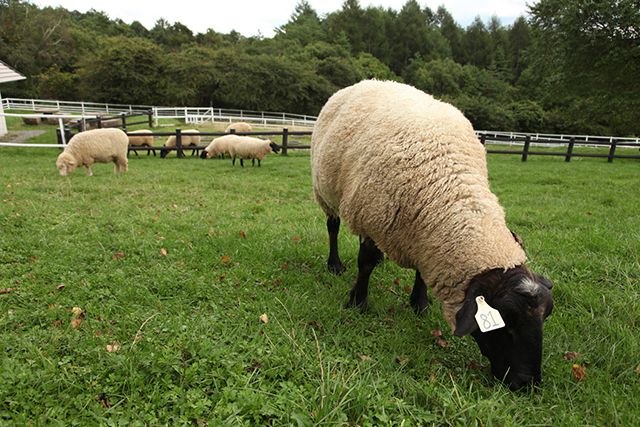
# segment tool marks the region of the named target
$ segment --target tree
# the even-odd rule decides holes
[[[165,94],[167,83],[165,72],[165,58],[162,50],[149,40],[140,38],[118,37],[110,37],[102,40],[94,56],[87,55],[81,62],[78,73],[80,78],[81,92],[86,99],[104,102],[141,104],[161,104],[166,101]]]
[[[478,15],[469,26],[466,31],[463,38],[463,44],[465,63],[473,65],[482,68],[488,68],[491,63],[492,54],[491,41],[490,36],[484,24]]]
[[[640,50],[640,10],[637,0],[613,0],[609,2],[599,2],[587,0],[541,0],[531,7],[532,22],[535,29],[536,61],[533,73],[542,76],[542,83],[549,89],[547,93],[560,94],[572,98],[568,104],[576,106],[580,104],[582,108],[567,108],[577,113],[572,119],[579,122],[585,118],[594,123],[605,123],[613,132],[621,134],[640,134],[637,124],[640,120]],[[555,100],[546,98],[545,105],[552,108]]]
[[[325,38],[320,19],[316,11],[310,5],[307,0],[301,0],[295,7],[294,12],[286,24],[276,29],[276,38],[283,38],[298,41],[303,47],[315,41],[323,40]]]
[[[531,44],[530,27],[524,17],[520,16],[514,22],[508,32],[509,46],[509,52],[511,60],[512,82],[517,82],[527,64],[525,55]]]

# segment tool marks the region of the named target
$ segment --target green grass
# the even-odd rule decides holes
[[[324,217],[312,198],[308,153],[266,157],[262,167],[232,168],[229,160],[131,157],[129,174],[114,176],[112,165],[96,165],[91,179],[80,169],[67,178],[59,177],[54,165],[58,150],[0,149],[0,288],[13,288],[0,296],[0,424],[61,425],[123,424],[275,425],[634,425],[640,417],[640,374],[633,372],[640,363],[640,203],[640,161],[577,159],[566,165],[562,158],[531,157],[525,164],[516,156],[490,155],[489,162],[492,186],[506,210],[509,226],[525,239],[532,268],[554,280],[555,311],[545,325],[543,384],[538,390],[513,393],[489,377],[488,364],[470,338],[454,338],[442,318],[438,302],[425,316],[416,317],[408,306],[405,286],[412,284],[413,274],[386,261],[373,273],[369,313],[342,309],[356,272],[357,238],[343,230],[340,239],[342,256],[349,270],[337,279],[326,271],[327,241]],[[86,314],[78,329],[71,327],[72,307],[80,307]],[[586,367],[586,377],[580,382],[572,377],[573,362]],[[430,331],[441,328],[448,346],[439,347]],[[579,352],[578,360],[564,361],[566,351]],[[108,352],[106,346],[118,342],[120,351]],[[259,320],[266,312],[268,324]]]

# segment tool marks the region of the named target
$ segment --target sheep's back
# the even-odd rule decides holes
[[[470,123],[455,107],[437,100],[413,87],[393,82],[365,81],[335,93],[320,112],[312,137],[312,178],[315,197],[327,215],[340,216],[355,234],[372,238],[380,248],[401,266],[418,269],[440,298],[446,298],[447,286],[465,282],[472,275],[488,269],[524,262],[524,252],[515,242],[505,224],[503,210],[489,188],[484,148],[479,142]]]
[[[73,136],[64,151],[69,152],[74,155],[77,159],[84,159],[89,157],[97,161],[110,161],[115,157],[126,157],[129,141],[128,137],[122,130],[113,128],[107,128],[103,129],[98,129],[81,132]]]

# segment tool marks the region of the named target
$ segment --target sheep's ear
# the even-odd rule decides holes
[[[509,230],[511,233],[516,242],[520,245],[523,250],[525,250],[525,245],[523,239],[517,234],[511,230]]]
[[[470,334],[475,331],[478,327],[475,319],[475,315],[477,310],[477,305],[474,297],[467,297],[463,306],[456,314],[456,328],[453,335],[460,337]]]

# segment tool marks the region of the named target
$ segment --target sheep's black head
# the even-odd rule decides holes
[[[200,158],[203,159],[207,159],[208,157],[208,152],[205,150],[203,150],[200,155]]]
[[[513,391],[527,385],[539,383],[542,379],[541,368],[543,323],[552,311],[553,303],[551,292],[552,284],[548,279],[530,271],[523,265],[508,270],[494,269],[474,277],[470,283],[463,306],[457,313],[455,335],[460,336],[471,334],[477,343],[483,355],[489,359],[493,375],[508,385]],[[481,332],[475,318],[477,310],[476,296],[483,296],[485,301],[493,308],[499,311],[505,323],[505,327],[487,332]]]
[[[161,158],[165,158],[168,155],[169,151],[169,150],[164,147],[163,146],[160,150],[160,156]]]
[[[276,143],[272,142],[271,141],[269,145],[272,151],[277,154],[280,150],[280,148]]]

